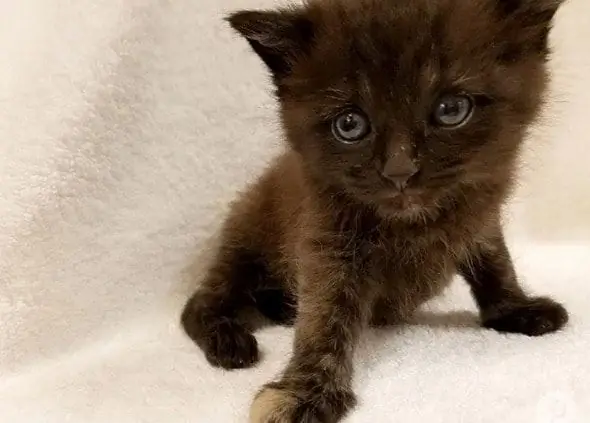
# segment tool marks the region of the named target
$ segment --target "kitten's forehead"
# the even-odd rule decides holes
[[[303,75],[306,67],[316,77],[325,79],[336,78],[340,80],[340,85],[346,85],[341,79],[346,76],[348,81],[357,79],[366,87],[376,84],[382,87],[392,83],[428,89],[443,77],[454,80],[471,79],[479,70],[484,68],[498,30],[494,25],[494,14],[489,0],[472,0],[468,1],[446,0],[323,0],[310,3],[318,28],[316,42],[311,59],[302,70]]]
[[[512,107],[529,110],[528,105],[535,104],[545,84],[546,35],[559,0],[310,0],[304,14],[313,27],[313,41],[295,57],[291,71],[278,81],[282,100],[293,99],[291,106],[306,106],[328,116],[339,108],[353,104],[381,113],[393,110],[407,114],[403,119],[423,114],[441,94],[452,92],[463,92],[491,99],[510,102]],[[514,2],[517,12],[504,9]]]
[[[493,29],[497,28],[498,4],[503,0],[331,0],[313,0],[310,4],[320,27],[324,27],[326,34],[345,39],[351,37],[359,39],[380,41],[385,48],[388,40],[397,51],[403,50],[403,42],[408,47],[425,42],[438,43],[457,43],[478,44],[481,39],[495,35]]]

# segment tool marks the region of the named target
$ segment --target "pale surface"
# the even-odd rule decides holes
[[[0,371],[0,422],[154,422],[244,422],[249,401],[258,387],[278,372],[288,359],[292,331],[280,328],[267,329],[259,338],[264,357],[258,369],[228,373],[209,368],[199,351],[181,334],[177,322],[181,306],[197,280],[228,201],[245,182],[255,177],[277,150],[277,127],[263,66],[222,21],[223,10],[272,5],[270,0],[178,0],[172,1],[106,0],[0,1]],[[356,381],[361,404],[348,422],[587,422],[590,417],[590,284],[590,143],[586,134],[590,132],[590,3],[586,0],[570,0],[559,14],[552,41],[555,45],[553,103],[531,141],[521,190],[511,209],[511,239],[520,275],[531,290],[560,298],[571,312],[572,322],[565,332],[540,339],[500,335],[476,327],[473,304],[463,283],[456,283],[437,307],[454,314],[418,316],[417,324],[398,331],[369,332],[358,355]]]

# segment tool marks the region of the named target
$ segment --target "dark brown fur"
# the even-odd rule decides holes
[[[183,325],[213,365],[229,368],[251,367],[259,358],[252,322],[241,317],[242,310],[254,307],[278,322],[295,322],[294,354],[280,381],[268,384],[256,398],[251,410],[251,422],[336,422],[356,403],[351,388],[353,346],[365,324],[391,324],[405,320],[425,301],[442,292],[456,272],[462,274],[471,287],[485,327],[536,336],[562,328],[568,317],[563,307],[549,299],[528,297],[520,287],[503,238],[500,211],[511,190],[516,162],[525,132],[540,110],[546,83],[547,34],[559,0],[315,0],[301,7],[269,12],[238,12],[228,20],[244,37],[271,70],[289,150],[235,203],[222,234],[222,245],[206,278],[183,312]],[[469,93],[476,107],[468,124],[451,130],[432,125],[432,104],[444,93]],[[370,117],[372,131],[363,143],[352,147],[338,142],[332,134],[330,122],[339,111],[354,104]],[[419,171],[409,179],[402,194],[382,172],[412,162]]]

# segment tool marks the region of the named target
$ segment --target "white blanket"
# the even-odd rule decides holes
[[[248,404],[257,388],[280,371],[290,355],[291,329],[269,328],[258,334],[264,358],[256,369],[228,372],[212,369],[179,328],[178,317],[184,301],[197,284],[228,201],[245,182],[256,177],[280,147],[270,87],[262,64],[221,19],[226,10],[273,5],[271,0],[51,0],[0,1],[0,422],[224,423],[245,421]],[[566,331],[538,339],[502,335],[479,328],[468,291],[459,280],[441,301],[434,302],[407,328],[368,332],[357,355],[355,384],[361,402],[347,422],[590,422],[590,283],[590,114],[590,3],[586,0],[570,0],[559,13],[552,40],[554,46],[552,100],[541,122],[531,135],[523,169],[523,183],[507,214],[510,238],[521,279],[532,292],[551,295],[564,302],[573,317]]]

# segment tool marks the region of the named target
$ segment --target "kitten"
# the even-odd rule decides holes
[[[187,333],[201,348],[211,364],[229,369],[253,366],[259,357],[252,321],[241,316],[250,307],[279,322],[295,322],[294,354],[280,379],[266,385],[253,402],[249,420],[256,423],[311,422],[337,422],[356,403],[351,387],[353,351],[361,330],[368,324],[385,325],[404,321],[425,301],[441,293],[457,272],[470,285],[485,328],[536,336],[559,330],[567,321],[567,310],[549,298],[528,296],[520,287],[503,236],[500,213],[515,178],[515,167],[525,132],[540,110],[547,81],[548,33],[560,0],[312,0],[301,6],[271,11],[242,11],[229,16],[230,25],[246,39],[268,68],[274,82],[288,149],[236,202],[225,224],[220,249],[201,286],[187,304],[181,320]]]

